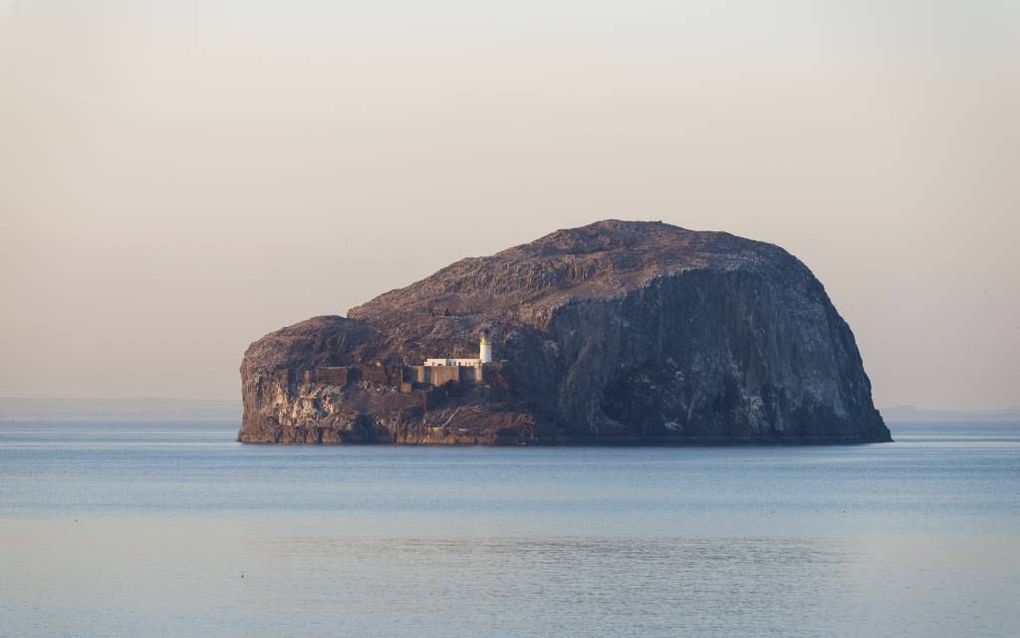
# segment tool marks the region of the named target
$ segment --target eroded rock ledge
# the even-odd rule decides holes
[[[247,443],[539,444],[861,443],[892,440],[872,402],[871,389],[852,333],[807,267],[779,247],[722,233],[692,231],[656,222],[609,221],[555,233],[489,257],[464,259],[406,288],[388,292],[342,316],[322,316],[270,333],[247,348],[241,367],[244,416],[238,439]],[[467,371],[430,375],[418,366],[429,357],[477,357],[478,334],[490,332],[495,361]]]

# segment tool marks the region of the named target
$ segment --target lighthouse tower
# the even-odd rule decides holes
[[[488,330],[483,330],[480,335],[479,356],[479,364],[492,363],[492,347],[490,337]]]

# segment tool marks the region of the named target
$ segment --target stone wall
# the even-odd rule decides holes
[[[345,386],[349,383],[357,381],[360,375],[358,368],[342,367],[320,367],[316,370],[315,377],[316,382],[333,385]]]
[[[430,377],[429,382],[436,387],[440,387],[450,382],[457,382],[461,380],[461,368],[457,366],[430,366]]]
[[[478,367],[467,366],[351,366],[319,367],[313,371],[302,372],[302,380],[306,383],[312,382],[343,387],[363,380],[369,383],[394,387],[405,393],[420,391],[426,389],[430,386],[439,387],[451,382],[468,383],[481,383],[504,387],[508,385],[501,363],[493,363]]]

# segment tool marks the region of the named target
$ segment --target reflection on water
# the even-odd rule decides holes
[[[149,627],[176,627],[174,633],[204,633],[212,626],[233,633],[272,635],[295,630],[328,633],[331,628],[377,635],[404,631],[418,635],[547,635],[554,633],[621,635],[671,634],[681,632],[759,633],[773,631],[810,636],[850,622],[847,607],[833,603],[848,596],[848,571],[855,561],[851,545],[836,539],[745,538],[559,538],[546,540],[517,538],[372,538],[337,536],[288,536],[285,525],[185,521],[166,529],[161,522],[132,520],[69,524],[55,534],[51,523],[36,522],[5,526],[4,547],[17,546],[21,558],[5,564],[4,611],[21,633],[64,633],[86,626],[97,633],[149,633]],[[48,601],[45,614],[35,613],[42,601]],[[304,520],[303,528],[323,524]]]
[[[82,424],[0,424],[0,635],[401,635],[418,636],[679,635],[1015,635],[1020,615],[1020,427],[996,427],[994,431],[933,429],[897,433],[897,444],[830,448],[459,450],[364,448],[331,449],[242,447],[232,443],[230,426],[181,425],[88,427]]]
[[[402,617],[408,623],[442,634],[457,625],[468,636],[489,633],[546,635],[568,631],[581,634],[640,635],[713,630],[748,633],[755,629],[782,629],[792,616],[812,620],[790,630],[817,634],[817,619],[798,610],[838,596],[848,562],[842,542],[799,539],[645,539],[611,540],[582,538],[549,540],[495,539],[473,540],[396,540],[351,542],[302,539],[289,551],[266,551],[272,570],[308,562],[308,588],[320,594],[300,604],[311,614],[340,594],[354,622],[370,630],[388,616]],[[273,586],[255,586],[256,603],[287,613]]]

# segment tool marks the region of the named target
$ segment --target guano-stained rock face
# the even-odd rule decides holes
[[[890,434],[872,403],[871,388],[852,334],[808,268],[779,247],[716,232],[695,232],[657,222],[609,221],[555,233],[489,257],[463,259],[408,287],[388,292],[342,316],[320,316],[266,335],[248,348],[241,366],[244,412],[239,441],[257,443],[555,444],[842,443],[890,441]],[[460,380],[438,386],[416,379],[412,368],[429,357],[477,357],[478,333],[490,330],[497,363],[485,367],[482,381]]]

